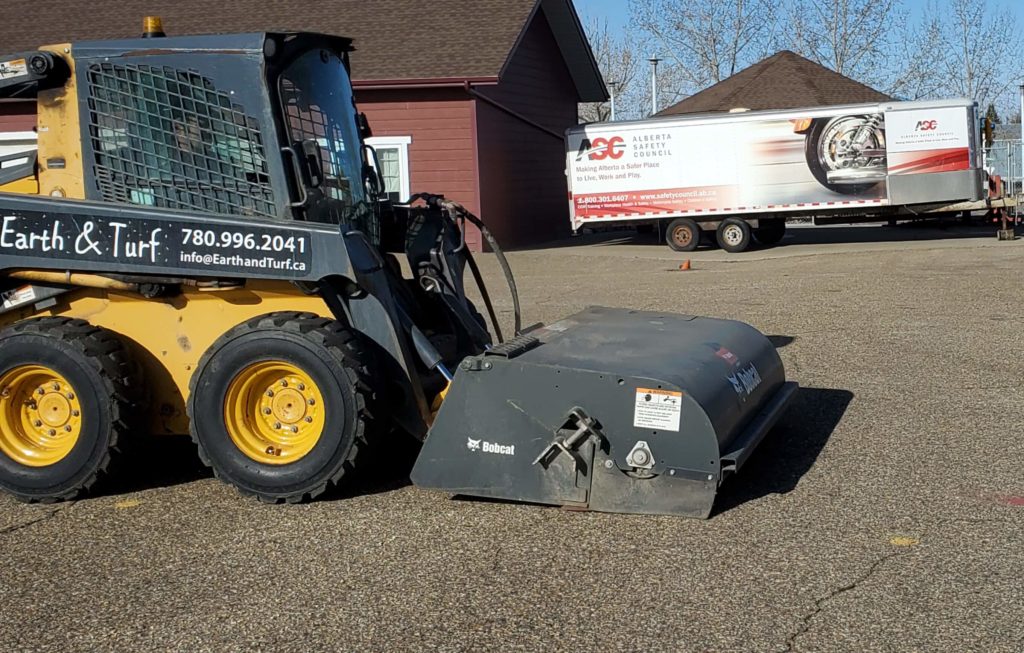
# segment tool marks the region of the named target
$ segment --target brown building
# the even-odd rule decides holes
[[[314,31],[352,37],[357,48],[352,57],[357,102],[369,119],[389,191],[398,198],[420,191],[438,192],[462,202],[485,219],[502,243],[515,247],[568,234],[568,204],[564,166],[563,131],[577,122],[577,103],[606,100],[606,90],[571,0],[326,0],[321,2],[248,0],[214,3],[189,0],[94,0],[88,3],[69,3],[57,0],[10,1],[0,25],[0,42],[6,52],[29,50],[44,44],[137,36],[145,15],[161,15],[167,33],[182,34],[259,31]],[[0,154],[31,136],[34,119],[32,103],[0,102]],[[480,234],[473,232],[466,239],[479,250]]]
[[[728,111],[734,109],[760,110],[797,108],[887,101],[893,99],[880,92],[788,50],[783,50],[659,112],[658,116]]]

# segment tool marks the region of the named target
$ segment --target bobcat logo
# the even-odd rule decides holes
[[[477,451],[480,449],[481,443],[480,439],[475,440],[467,437],[467,448],[472,451]]]
[[[735,373],[726,377],[739,397],[744,400],[748,396],[759,386],[762,380],[754,364],[750,364],[746,369],[740,369]]]

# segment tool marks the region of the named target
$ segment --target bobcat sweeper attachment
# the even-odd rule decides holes
[[[554,324],[536,329],[463,361],[411,475],[416,485],[462,494],[624,513],[650,513],[708,517],[719,485],[730,474],[737,471],[779,417],[795,392],[796,384],[785,380],[782,363],[770,342],[752,327],[738,322],[690,316],[606,308],[591,308]]]
[[[165,38],[156,20],[146,21],[148,38],[56,45],[0,59],[0,96],[37,98],[39,150],[3,157],[0,173],[0,488],[28,502],[73,498],[113,471],[126,445],[150,434],[190,434],[204,463],[239,491],[268,502],[298,502],[318,496],[362,466],[366,452],[409,437],[425,442],[411,476],[418,485],[452,493],[616,512],[708,516],[719,484],[744,463],[795,394],[771,342],[746,324],[708,318],[594,307],[554,324],[522,330],[516,289],[506,259],[485,224],[461,206],[437,195],[420,195],[402,204],[388,202],[365,117],[355,111],[349,76],[349,39],[287,32]],[[464,234],[468,226],[480,229],[506,276],[515,306],[514,332],[506,340]],[[467,296],[463,276],[470,269],[493,330]]]

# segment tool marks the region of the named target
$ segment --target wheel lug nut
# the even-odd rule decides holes
[[[304,384],[300,383],[299,383],[297,387],[298,390],[300,391],[304,391],[306,387],[305,386]]]
[[[309,406],[315,405],[315,400],[311,398],[307,402]]]
[[[281,427],[281,423],[279,422],[275,422],[274,427],[276,429],[280,429]]]
[[[41,387],[37,389],[36,393],[41,396],[45,394],[45,389]]]
[[[263,409],[262,411],[264,415],[268,415],[272,414],[272,409],[268,407]]]
[[[68,400],[72,400],[76,397],[75,396],[74,394],[69,392],[69,393],[65,394]]]
[[[294,433],[298,433],[299,431],[299,427],[297,426],[293,426],[292,425],[291,430]]]
[[[36,420],[35,419],[34,424],[37,427],[41,427],[42,425],[42,421],[40,420]]]
[[[58,391],[60,390],[60,384],[56,382],[55,381],[52,385],[53,390]]]
[[[266,395],[266,396],[271,397],[275,396],[273,390],[267,390]]]
[[[304,420],[308,423],[312,423],[313,422],[313,418],[311,416],[307,416]]]
[[[72,412],[72,416],[76,417],[80,416],[80,411],[78,410],[73,410]]]
[[[50,429],[47,433],[51,436],[55,436],[56,434],[56,430],[54,429]]]
[[[65,425],[64,430],[67,432],[71,432],[72,430],[72,426],[70,425]]]
[[[280,384],[282,388],[283,387],[288,387],[288,383],[287,380],[281,380]]]

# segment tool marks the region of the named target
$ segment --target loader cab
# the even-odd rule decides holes
[[[350,39],[308,33],[260,33],[250,34],[169,37],[87,42],[42,48],[67,62],[66,80],[51,87],[41,82],[37,95],[39,131],[38,176],[40,195],[249,217],[255,220],[293,220],[329,223],[363,231],[372,242],[379,242],[375,177],[366,159],[349,77]]]

